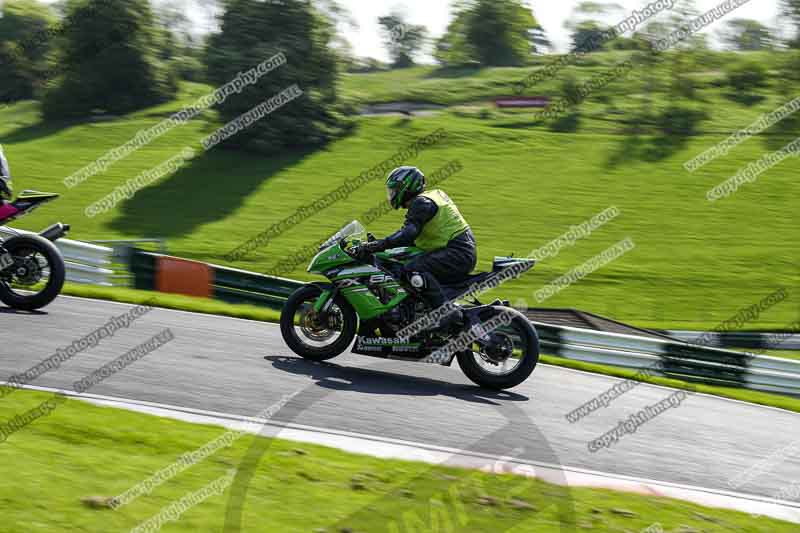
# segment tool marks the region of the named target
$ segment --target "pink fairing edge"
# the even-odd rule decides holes
[[[19,210],[9,203],[2,203],[0,206],[0,222],[5,220],[17,214]]]

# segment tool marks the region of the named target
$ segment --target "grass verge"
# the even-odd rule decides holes
[[[560,532],[560,520],[572,521],[579,530],[639,531],[658,522],[666,531],[747,532],[796,532],[796,524],[725,510],[711,509],[675,500],[593,489],[567,489],[535,480],[506,474],[498,475],[397,460],[383,460],[319,446],[247,435],[115,511],[104,503],[224,433],[220,427],[193,424],[122,410],[96,406],[68,399],[47,415],[14,433],[0,445],[0,475],[14,482],[0,485],[4,527],[11,531],[126,531],[161,513],[167,506],[221,478],[239,463],[256,439],[265,452],[257,463],[243,501],[242,527],[244,531],[409,531],[414,527],[449,530],[448,523],[462,531]],[[174,516],[164,532],[221,531],[232,491],[231,487]],[[49,394],[19,390],[0,402],[0,419],[3,423],[51,398]]]

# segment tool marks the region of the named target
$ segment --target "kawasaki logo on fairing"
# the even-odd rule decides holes
[[[394,346],[398,345],[409,346],[416,346],[414,345],[410,345],[402,339],[398,338],[389,338],[380,337],[376,338],[359,338],[359,345],[373,345]]]

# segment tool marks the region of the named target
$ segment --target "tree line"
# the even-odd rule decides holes
[[[322,144],[350,129],[348,102],[343,102],[335,84],[341,72],[410,67],[427,55],[444,67],[528,66],[537,56],[554,48],[535,16],[535,5],[521,0],[458,0],[453,3],[450,23],[442,36],[432,40],[426,27],[410,23],[402,10],[393,10],[375,21],[381,29],[391,63],[355,57],[341,30],[347,25],[353,25],[352,16],[334,0],[202,0],[61,0],[52,6],[36,0],[5,0],[0,21],[0,103],[29,99],[40,99],[45,120],[83,118],[96,114],[124,114],[176,98],[182,80],[222,85],[276,53],[285,53],[288,63],[218,106],[222,119],[231,120],[294,83],[303,88],[304,96],[236,137],[233,145],[269,152],[287,148]],[[604,42],[597,37],[628,15],[620,4],[589,1],[577,3],[565,27],[570,32],[572,49],[585,49],[584,42],[603,42],[599,49],[644,50],[651,38],[696,13],[691,0],[679,0],[667,19],[649,23],[631,34]],[[783,38],[779,28],[768,28],[757,21],[744,19],[727,20],[718,38],[729,48],[737,50],[800,48],[800,0],[782,0],[782,19],[789,35]],[[195,31],[186,11],[203,5],[214,14],[215,29],[206,34]],[[704,37],[696,35],[688,46],[695,50],[708,49]]]

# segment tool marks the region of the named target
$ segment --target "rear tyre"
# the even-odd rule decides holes
[[[509,323],[496,329],[492,334],[499,340],[497,348],[490,352],[474,342],[472,349],[459,352],[457,356],[460,368],[469,379],[481,387],[498,390],[513,388],[526,380],[534,370],[539,360],[539,340],[535,328],[523,314],[511,308],[496,306],[480,314],[481,324],[507,311],[513,317]],[[505,358],[500,354],[511,354]]]
[[[2,245],[14,258],[15,264],[0,273],[0,301],[15,309],[30,311],[44,307],[53,301],[61,291],[65,280],[65,265],[61,253],[50,241],[35,235],[24,235],[10,238]]]
[[[346,300],[340,295],[335,298],[326,318],[321,318],[313,309],[313,305],[322,293],[321,289],[314,285],[305,285],[296,291],[289,297],[282,310],[280,322],[282,337],[291,350],[305,359],[320,361],[331,359],[341,354],[350,346],[356,335],[358,322],[356,313]]]

